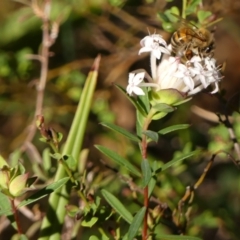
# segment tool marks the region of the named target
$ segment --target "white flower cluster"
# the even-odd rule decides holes
[[[151,63],[152,79],[145,70],[133,72],[129,74],[129,82],[127,88],[127,93],[130,95],[134,94],[139,95],[144,95],[143,87],[153,87],[156,91],[164,89],[175,89],[181,92],[185,93],[189,96],[197,93],[206,88],[210,85],[214,85],[214,89],[211,93],[216,93],[219,89],[218,83],[223,78],[221,75],[220,70],[216,65],[216,59],[207,57],[205,58],[200,58],[199,56],[195,56],[184,64],[180,62],[180,57],[174,57],[170,56],[171,52],[171,46],[167,46],[165,41],[160,35],[155,34],[143,38],[140,43],[142,47],[138,53],[149,52],[151,53]],[[162,53],[165,53],[161,62],[157,67],[156,60],[161,58]],[[146,78],[147,82],[143,82]]]

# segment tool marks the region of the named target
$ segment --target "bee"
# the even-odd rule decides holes
[[[183,58],[183,61],[190,60],[194,55],[198,55],[201,57],[212,57],[214,53],[214,47],[215,43],[213,35],[213,32],[212,32],[205,28],[201,27],[202,28],[197,28],[196,26],[184,19],[179,17],[179,16],[174,14],[175,17],[180,18],[180,28],[176,31],[173,34],[171,40],[172,50],[175,55],[180,57]]]

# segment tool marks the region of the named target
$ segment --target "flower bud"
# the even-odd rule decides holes
[[[177,90],[175,89],[161,89],[163,90],[156,91],[152,91],[149,93],[149,97],[151,105],[153,106],[160,103],[164,103],[170,105],[174,105],[179,102],[183,101],[185,98],[183,94]]]
[[[25,174],[19,175],[12,180],[9,185],[9,190],[10,194],[14,197],[18,197],[22,195],[25,191],[26,189],[26,185],[29,173],[27,173]]]

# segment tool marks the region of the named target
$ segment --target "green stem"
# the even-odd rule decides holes
[[[185,20],[186,16],[186,10],[187,4],[187,0],[183,0],[182,3],[182,18],[184,18]]]
[[[60,160],[59,158],[59,163],[63,166],[73,185],[76,185],[76,180],[74,178],[73,174],[71,170],[64,160],[61,158]],[[84,202],[86,207],[88,207],[89,204],[88,204],[87,200],[84,195],[80,190],[77,190],[77,192],[79,196]],[[58,148],[54,145],[56,144],[51,143],[50,145],[55,153],[59,153]]]
[[[146,240],[147,239],[148,231],[148,226],[147,222],[148,214],[149,198],[148,189],[148,184],[144,189],[144,206],[146,207],[146,211],[144,216],[142,234],[142,240]],[[141,150],[142,154],[142,158],[144,161],[148,161],[147,158],[147,136],[144,134],[142,134]],[[143,129],[143,131],[147,131],[148,128],[152,120],[152,118],[156,112],[155,109],[152,108],[149,113],[144,122]]]

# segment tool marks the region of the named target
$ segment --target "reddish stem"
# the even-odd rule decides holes
[[[14,200],[15,199],[10,199],[11,204],[13,213],[14,214],[14,218],[17,226],[18,233],[19,235],[22,234],[22,230],[20,224],[19,216],[18,211],[15,205]]]

